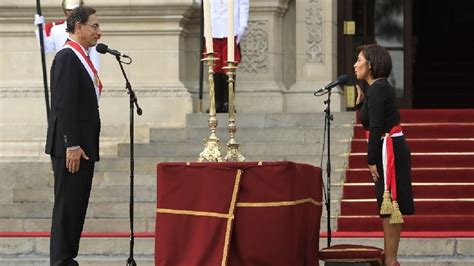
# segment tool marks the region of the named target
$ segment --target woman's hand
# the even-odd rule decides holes
[[[363,102],[365,96],[360,86],[359,85],[355,85],[355,86],[357,89],[357,94],[356,105],[357,105]]]
[[[377,182],[380,178],[380,177],[377,170],[377,165],[368,165],[370,173],[374,182]]]

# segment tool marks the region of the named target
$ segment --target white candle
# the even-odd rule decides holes
[[[228,36],[227,34],[228,49],[227,60],[233,62],[234,60],[235,41],[234,36],[235,36],[234,29],[234,0],[228,0]]]
[[[203,5],[204,11],[204,35],[206,43],[206,49],[207,53],[213,53],[213,45],[212,28],[211,11],[210,0],[205,0],[203,1],[204,7]]]

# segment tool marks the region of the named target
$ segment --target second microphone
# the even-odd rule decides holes
[[[111,54],[115,56],[125,57],[126,58],[130,58],[129,56],[116,50],[108,48],[107,44],[99,43],[96,47],[97,52],[103,54],[107,53]]]

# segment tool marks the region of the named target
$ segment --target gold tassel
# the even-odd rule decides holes
[[[385,190],[383,196],[383,201],[381,206],[380,213],[382,215],[390,215],[393,213],[393,209],[392,205],[390,192],[387,190]]]
[[[390,224],[403,224],[404,222],[402,215],[400,211],[399,206],[396,200],[392,202],[393,206],[393,212],[390,218]]]

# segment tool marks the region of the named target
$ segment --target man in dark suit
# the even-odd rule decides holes
[[[53,210],[50,246],[50,265],[79,265],[74,259],[78,255],[80,237],[83,227],[90,194],[94,169],[94,163],[99,160],[99,144],[100,122],[98,102],[102,86],[95,69],[88,56],[89,49],[95,45],[101,33],[95,10],[89,7],[81,6],[73,10],[67,21],[67,32],[69,32],[69,38],[63,48],[56,55],[51,68],[51,93],[52,105],[48,125],[46,148],[46,153],[51,155],[54,173],[54,206]]]

